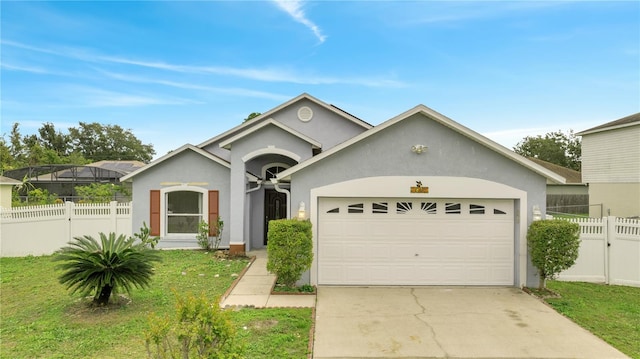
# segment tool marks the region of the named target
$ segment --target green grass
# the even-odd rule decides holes
[[[158,264],[150,288],[134,291],[129,299],[118,298],[118,305],[111,305],[105,308],[97,308],[87,305],[88,299],[70,295],[57,280],[58,273],[50,256],[13,258],[0,258],[0,357],[10,358],[146,358],[143,335],[149,314],[153,313],[173,318],[175,311],[175,293],[202,293],[211,298],[222,295],[240,272],[248,263],[247,259],[220,260],[203,251],[160,251],[164,261]],[[247,349],[246,358],[267,358],[270,351],[281,353],[284,358],[306,358],[309,332],[312,322],[311,309],[272,309],[268,310],[244,309],[231,313],[240,337],[245,341]]]
[[[551,298],[545,299],[552,307],[578,324],[601,338],[630,357],[640,359],[640,287],[610,286],[598,284],[575,282],[548,281],[547,287],[560,294],[561,298]]]

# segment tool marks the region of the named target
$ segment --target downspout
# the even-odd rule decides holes
[[[257,187],[248,189],[245,193],[248,194],[258,190],[261,188],[263,181],[261,180],[259,180],[255,183],[257,183]]]
[[[272,184],[273,184],[276,191],[280,193],[284,193],[286,195],[287,209],[287,219],[291,218],[291,212],[290,197],[290,193],[288,190],[280,188],[278,185],[278,181],[277,178],[271,178],[270,180]]]

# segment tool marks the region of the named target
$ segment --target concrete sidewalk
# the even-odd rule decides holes
[[[221,303],[221,307],[253,307],[257,308],[278,307],[315,307],[316,301],[316,295],[300,295],[290,294],[274,295],[270,293],[276,281],[276,276],[268,272],[266,268],[267,260],[267,255],[266,250],[247,252],[248,257],[256,257],[254,261],[242,276],[233,288],[230,293]]]

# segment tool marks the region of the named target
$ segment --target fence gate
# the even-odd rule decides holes
[[[581,241],[578,258],[573,266],[559,275],[557,279],[568,281],[581,281],[633,286],[640,286],[640,220],[620,218],[611,216],[600,218],[577,218],[569,220],[580,225],[580,237]]]

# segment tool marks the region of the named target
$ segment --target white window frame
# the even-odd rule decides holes
[[[209,208],[208,197],[208,190],[205,188],[186,185],[181,185],[179,186],[173,186],[164,188],[160,190],[160,215],[161,213],[160,219],[161,235],[163,238],[182,239],[196,239],[196,233],[168,233],[167,226],[168,228],[167,219],[168,214],[167,211],[167,206],[168,194],[172,192],[187,191],[200,193],[202,196],[201,218],[207,220]]]

